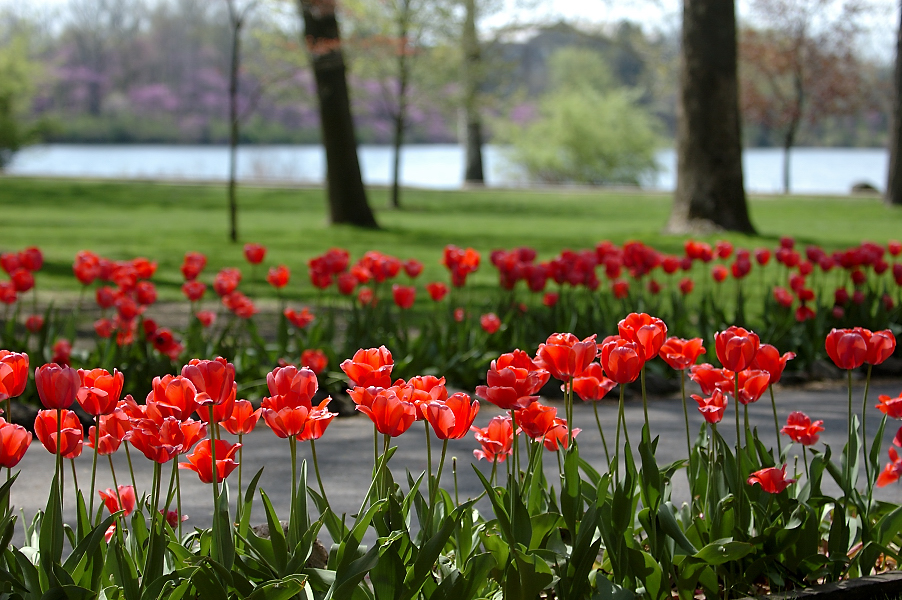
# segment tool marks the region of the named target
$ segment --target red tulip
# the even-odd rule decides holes
[[[779,382],[788,360],[795,358],[796,354],[792,352],[786,352],[781,356],[776,348],[769,344],[761,344],[751,365],[752,369],[762,370],[768,372],[769,376],[769,384],[772,385]]]
[[[726,280],[729,274],[728,270],[725,266],[721,265],[715,265],[712,269],[712,277],[716,283],[721,283]]]
[[[687,340],[676,337],[672,337],[667,339],[661,347],[658,355],[672,368],[676,370],[684,370],[695,364],[699,356],[706,352],[701,338],[695,338]]]
[[[761,397],[768,387],[770,377],[767,371],[747,369],[739,372],[738,383],[738,402],[744,405],[755,402]]]
[[[732,394],[735,386],[733,373],[726,369],[718,369],[707,363],[704,363],[699,365],[695,365],[690,368],[690,378],[701,387],[703,394],[708,395],[712,394],[715,389],[719,389],[721,392]]]
[[[440,282],[433,282],[426,284],[426,289],[429,294],[431,299],[436,302],[440,301],[446,296],[448,292],[448,288],[444,283]]]
[[[357,404],[357,410],[367,415],[373,422],[379,432],[393,437],[397,437],[406,431],[416,419],[417,413],[416,406],[409,402],[405,402],[399,399],[394,390],[386,389],[377,393],[369,407],[363,404]]]
[[[391,386],[391,371],[394,363],[390,352],[384,345],[378,348],[362,349],[357,351],[352,359],[348,359],[341,363],[340,367],[356,386],[365,387],[373,386],[385,388]]]
[[[152,382],[152,390],[148,395],[145,402],[149,409],[157,410],[163,416],[172,416],[179,420],[187,419],[195,412],[199,405],[199,399],[205,403],[210,403],[209,397],[197,398],[197,391],[192,381],[183,376],[166,375],[162,378],[156,376]]]
[[[548,371],[550,375],[565,383],[569,382],[575,375],[583,371],[594,359],[598,351],[594,335],[588,337],[581,341],[571,333],[555,333],[550,336],[544,344],[540,344],[537,353],[537,364]]]
[[[3,421],[0,425],[0,467],[13,468],[21,461],[31,442],[33,435],[21,426]]]
[[[17,300],[17,293],[13,284],[8,281],[0,281],[0,302],[9,305],[14,304]]]
[[[160,419],[140,419],[134,423],[134,427],[128,434],[126,439],[149,459],[161,464],[169,461],[183,451],[185,438],[179,420],[172,416],[167,416]]]
[[[875,332],[867,339],[867,355],[864,361],[871,365],[879,365],[892,355],[896,347],[896,340],[892,332],[888,329]]]
[[[487,385],[476,387],[476,395],[504,410],[524,408],[537,399],[536,393],[546,384],[550,376],[549,372],[539,367],[529,356],[525,351],[515,350],[514,352],[503,354],[493,361],[487,374]]]
[[[631,383],[638,378],[644,363],[641,357],[638,345],[633,342],[624,339],[618,336],[610,336],[601,343],[601,365],[606,375],[611,379],[620,384]]]
[[[297,408],[302,406],[312,410],[312,400],[318,390],[318,381],[315,373],[310,369],[306,367],[299,369],[293,366],[277,367],[267,375],[267,385],[272,397],[263,399],[265,404],[268,400],[269,407],[278,410],[284,407]]]
[[[213,286],[215,292],[221,297],[226,296],[234,292],[241,280],[241,272],[234,268],[224,268],[215,276]]]
[[[24,392],[28,379],[29,358],[27,354],[21,353],[11,352],[7,350],[0,350],[0,400],[4,400],[20,396]]]
[[[741,327],[731,326],[726,330],[715,334],[715,344],[716,354],[724,368],[734,372],[741,371],[749,367],[759,348],[760,342],[757,334]]]
[[[280,438],[296,437],[301,441],[320,438],[328,425],[336,414],[328,411],[327,406],[332,397],[328,397],[314,409],[303,405],[295,406],[282,405],[272,402],[273,398],[264,398],[262,405],[262,416],[269,427]]]
[[[179,463],[178,467],[195,471],[203,483],[212,483],[214,478],[213,469],[212,446],[210,439],[203,439],[192,453],[187,456],[189,463]],[[216,457],[216,482],[221,483],[239,464],[232,459],[242,444],[232,444],[224,440],[216,439],[215,443]]]
[[[135,491],[133,486],[129,485],[119,485],[117,490],[108,487],[105,491],[97,491],[100,497],[111,514],[118,512],[120,509],[125,511],[123,516],[129,516],[134,510],[137,504]],[[122,506],[120,506],[120,499],[121,497]]]
[[[205,255],[197,252],[186,252],[181,270],[181,271],[185,279],[190,280],[196,279],[197,277],[204,268],[207,260]]]
[[[255,243],[249,243],[244,246],[244,256],[249,263],[254,265],[262,263],[266,254],[266,247]]]
[[[9,274],[11,274],[21,267],[19,256],[16,252],[9,252],[0,254],[0,267]]]
[[[81,385],[77,393],[77,400],[87,413],[95,416],[109,414],[117,407],[124,383],[124,377],[122,373],[115,369],[112,375],[107,370],[98,368],[88,371],[82,369],[78,370]]]
[[[657,356],[666,339],[667,329],[666,324],[660,319],[644,313],[632,313],[618,323],[618,328],[620,337],[636,344],[640,351],[640,356],[645,363]]]
[[[774,298],[777,303],[781,306],[788,308],[793,305],[793,297],[791,293],[787,289],[778,286],[774,288],[773,293]]]
[[[495,333],[500,329],[501,321],[495,313],[488,313],[480,316],[480,326],[485,332],[491,335]]]
[[[439,378],[429,375],[417,376],[413,377],[407,381],[407,385],[418,391],[426,394],[428,398],[427,402],[435,400],[442,401],[448,399],[448,393],[445,384],[445,377]]]
[[[203,296],[207,288],[206,284],[198,280],[194,279],[185,282],[182,286],[182,292],[187,299],[192,302],[199,301]]]
[[[892,398],[887,395],[880,395],[879,398],[880,404],[876,405],[877,408],[886,415],[891,418],[902,419],[902,394],[898,397]]]
[[[252,405],[248,400],[243,399],[235,401],[232,412],[228,418],[220,423],[228,432],[234,435],[247,434],[251,432],[255,427],[262,413],[262,407],[254,410]]]
[[[286,308],[283,313],[286,318],[297,328],[302,329],[314,321],[315,317],[306,307],[299,312],[298,312],[291,308]]]
[[[317,375],[318,375],[324,371],[328,365],[328,358],[322,350],[307,348],[301,354],[300,361],[303,366],[309,368]]]
[[[694,288],[694,281],[690,278],[682,278],[679,284],[679,288],[682,295],[686,296],[692,292]]]
[[[550,451],[557,451],[559,447],[568,448],[568,430],[566,420],[559,418],[555,418],[551,426],[546,432],[543,438],[543,443],[546,449]],[[571,436],[574,438],[582,431],[578,428],[574,428]]]
[[[437,437],[443,440],[464,438],[479,411],[480,406],[478,401],[472,402],[469,395],[460,392],[454,394],[443,401],[433,401],[426,404],[423,410],[425,418],[432,426]]]
[[[517,410],[515,414],[518,427],[532,439],[542,439],[548,430],[554,425],[554,421],[557,415],[557,408],[544,405],[538,402],[534,402],[525,408]]]
[[[80,421],[74,412],[64,409],[60,411],[60,430],[58,438],[57,429],[58,425],[57,416],[58,410],[53,409],[39,411],[34,424],[35,434],[47,450],[52,454],[56,454],[58,449],[63,458],[73,458],[79,456],[83,444],[84,432]]]
[[[596,401],[600,400],[618,384],[616,382],[605,377],[601,365],[592,361],[585,370],[576,376],[572,381],[572,390],[584,401]]]
[[[416,288],[412,286],[405,286],[397,284],[392,285],[392,292],[394,303],[400,308],[405,310],[412,307],[416,296]]]
[[[510,417],[506,415],[496,415],[489,422],[485,429],[471,426],[470,430],[474,432],[475,438],[481,444],[481,449],[476,449],[472,452],[476,458],[492,461],[504,462],[507,456],[512,454],[513,436],[513,430]]]
[[[890,447],[888,452],[891,462],[887,464],[884,470],[878,477],[876,484],[879,487],[883,487],[897,481],[902,473],[902,458],[900,458],[895,448]]]
[[[798,411],[794,411],[788,416],[786,425],[781,429],[781,433],[790,437],[793,441],[806,446],[813,445],[818,441],[819,437],[818,433],[824,430],[823,426],[823,421],[819,420],[812,423],[809,417],[802,412]]]
[[[196,401],[202,405],[208,398],[215,406],[234,398],[235,366],[224,358],[218,357],[214,360],[205,360],[193,359],[182,368],[181,375],[191,381],[197,392]]]
[[[853,329],[832,329],[825,339],[825,347],[828,355],[840,369],[850,370],[860,367],[867,357],[868,349],[867,340],[863,328]]]
[[[699,411],[707,422],[714,424],[718,423],[722,420],[728,401],[727,396],[719,389],[714,389],[710,397],[706,398],[693,394],[692,398],[697,402]]]
[[[423,269],[423,264],[419,261],[412,258],[407,260],[403,261],[402,265],[406,274],[411,278],[415,278],[419,276]]]
[[[54,344],[52,348],[53,355],[52,358],[52,363],[65,367],[69,367],[72,348],[70,341],[65,339],[59,339]]]
[[[10,273],[10,279],[17,293],[22,293],[27,292],[33,288],[35,284],[35,280],[33,274],[25,268],[20,268]]]
[[[268,283],[276,289],[280,289],[284,287],[288,284],[290,276],[290,272],[287,266],[283,265],[277,265],[279,266],[270,268],[266,278]]]
[[[82,385],[77,371],[67,366],[62,366],[54,362],[43,365],[35,371],[35,380],[38,394],[44,407],[48,409],[64,409],[69,407],[76,398],[78,390]]]
[[[38,333],[43,329],[44,325],[44,318],[39,315],[31,315],[26,319],[25,326],[28,331],[32,333]]]
[[[773,467],[762,469],[751,474],[747,481],[748,485],[759,484],[766,493],[776,494],[782,492],[790,484],[795,482],[795,479],[787,479],[785,474],[786,464],[781,468]]]
[[[214,322],[216,318],[216,314],[211,311],[204,310],[202,311],[196,311],[195,316],[204,328],[210,327]]]
[[[155,287],[151,281],[139,281],[135,288],[136,299],[139,305],[147,306],[155,303],[157,299],[157,292]]]

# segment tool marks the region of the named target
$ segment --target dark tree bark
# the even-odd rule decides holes
[[[327,170],[327,189],[331,224],[341,223],[373,228],[378,227],[373,213],[368,203],[362,179],[357,151],[357,142],[351,110],[345,63],[342,50],[336,13],[336,0],[297,0],[299,9],[304,22],[304,34],[309,56],[315,79],[319,104],[322,138],[326,156]]]
[[[241,33],[244,23],[245,11],[238,11],[232,0],[227,0],[227,4],[231,29],[231,51],[229,87],[229,168],[228,191],[229,215],[229,238],[233,243],[238,241],[237,220],[237,148],[239,140],[239,132],[240,122],[238,112],[238,81],[240,65],[240,49]]]
[[[680,70],[680,86],[677,111],[677,186],[668,230],[675,232],[684,232],[699,228],[714,228],[753,233],[754,228],[749,218],[743,183],[737,71],[737,40],[734,0],[684,0]]]
[[[886,202],[893,205],[902,205],[902,6],[900,6],[900,24],[897,34],[897,50],[894,75],[894,93],[892,106],[889,148],[889,164],[888,179],[885,197]]]
[[[476,29],[476,11],[475,0],[466,0],[466,12],[462,37],[464,56],[464,110],[466,133],[465,183],[474,184],[484,184],[484,177],[482,150],[482,126],[478,100],[481,68],[481,52]]]
[[[393,163],[391,196],[390,200],[392,208],[400,208],[400,179],[401,151],[403,144],[406,124],[407,98],[410,75],[410,63],[408,53],[408,42],[411,14],[411,0],[402,0],[397,22],[398,28],[398,86],[397,111],[394,116]]]

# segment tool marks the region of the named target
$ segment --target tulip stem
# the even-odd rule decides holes
[[[96,414],[94,417],[94,424],[95,422],[93,440],[91,440],[93,447],[92,473],[90,491],[90,499],[89,518],[93,524],[94,520],[94,498],[93,494],[95,490],[98,453],[99,431],[99,424]]]
[[[238,437],[239,446],[238,451],[239,462],[238,469],[238,491],[237,510],[239,523],[241,520],[243,509],[242,482],[243,450],[243,446],[242,442],[243,434],[239,432]]]
[[[458,506],[460,504],[459,499],[458,485],[457,468],[457,458],[452,456],[452,472],[454,484],[455,500],[455,506]]]
[[[739,373],[735,371],[734,376],[735,421],[736,433],[736,488],[735,495],[736,505],[737,525],[742,528],[741,513],[741,509],[743,492],[742,483],[743,478],[741,437],[739,411],[740,413],[738,400],[739,394]]]
[[[330,504],[328,500],[320,474],[315,446],[315,439],[310,439],[312,455],[314,466],[315,472],[320,491],[325,502],[327,507],[331,508]],[[239,450],[240,453],[240,447]]]
[[[510,410],[512,422],[513,442],[513,448],[512,467],[514,476],[519,482],[519,439],[517,433],[517,424],[515,411],[512,407]]]
[[[807,456],[807,449],[805,445],[802,446],[803,454],[803,462],[804,462],[806,478],[810,481],[809,466]]]
[[[430,536],[434,518],[436,497],[437,492],[440,486],[440,482],[447,451],[448,441],[446,437],[443,441],[443,443],[439,467],[437,471],[435,485],[432,490],[430,496],[429,511],[427,519],[427,526],[425,529],[425,535],[424,540]]]
[[[295,506],[297,490],[297,463],[296,440],[296,436],[289,436],[289,444],[292,476],[291,499],[291,504],[292,508]]]
[[[624,384],[620,384],[619,395],[619,402],[616,433],[614,465],[615,481],[615,486],[619,479],[619,466],[621,423],[623,419],[624,407]]]
[[[610,457],[603,430],[598,412],[597,401],[592,403],[594,411],[596,421],[605,453],[606,461],[609,465],[610,461]]]
[[[434,484],[432,480],[432,463],[431,440],[429,429],[429,421],[424,420],[427,454],[427,487],[431,498],[432,490]]]
[[[181,518],[182,512],[182,505],[180,485],[180,470],[176,468],[176,498],[177,502],[178,524],[178,530],[179,542],[182,538],[182,522]],[[168,519],[168,510],[167,514],[163,516]],[[240,501],[239,504],[240,507]]]
[[[567,434],[568,448],[572,445],[573,439],[573,400],[572,377],[566,383],[565,407],[567,420]]]
[[[124,443],[127,460],[129,466],[129,470],[133,488],[137,491],[137,487],[131,457],[130,458],[129,444],[127,440]]]
[[[644,362],[640,372],[641,389],[645,424],[645,430],[642,434],[649,436],[644,441],[648,442],[650,439],[650,425],[647,402],[646,381],[646,365]]]
[[[120,509],[124,510],[124,506],[118,484],[112,459],[112,454],[107,454],[108,458],[115,491],[119,504]]]
[[[75,493],[76,499],[78,494],[79,488],[76,471],[74,458],[70,460],[70,464],[73,476],[74,486],[76,494]],[[89,517],[93,520],[93,516]],[[93,501],[93,494],[92,499]]]
[[[867,401],[872,370],[872,365],[868,363],[868,367],[862,405],[861,429],[862,431],[862,449],[864,456],[864,460],[866,479],[870,491],[870,482],[871,478],[867,447],[866,417],[867,411]]]
[[[61,434],[61,429],[62,409],[58,408],[56,409],[57,433],[55,442],[56,448],[56,474],[58,479],[60,503],[61,510],[63,505],[64,491],[64,486],[63,481],[64,475],[62,465],[62,459],[60,442]]]
[[[851,468],[852,458],[850,452],[852,438],[854,434],[853,430],[852,411],[852,369],[847,369],[848,391],[848,438],[845,455],[846,460],[845,475],[845,479],[848,485],[848,491],[852,489],[851,474]]]
[[[170,481],[168,485],[166,503],[162,514],[164,522],[165,521],[170,507],[178,470],[178,460],[176,459],[172,461],[172,472],[170,477]]]
[[[770,396],[771,398],[775,429],[775,434],[777,439],[778,455],[781,459],[776,462],[781,462],[782,458],[782,445],[778,418],[774,394],[772,385],[769,385]]]
[[[684,415],[686,435],[688,467],[687,473],[690,477],[690,490],[692,486],[691,473],[691,459],[692,455],[688,413],[685,386],[685,370],[680,370],[681,382],[681,392]]]

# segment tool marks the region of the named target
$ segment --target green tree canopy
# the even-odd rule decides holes
[[[36,139],[38,127],[29,121],[28,115],[34,91],[34,79],[39,67],[29,58],[27,37],[23,34],[18,34],[8,38],[6,43],[0,43],[0,171],[8,164],[15,152],[28,143]]]

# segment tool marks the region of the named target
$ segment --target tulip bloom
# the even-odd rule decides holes
[[[470,396],[464,393],[455,393],[444,401],[432,401],[425,405],[423,411],[425,418],[432,426],[438,439],[446,440],[463,438],[469,430],[479,410],[480,406],[478,401],[471,403]]]
[[[875,406],[888,417],[898,419],[902,419],[902,394],[898,397],[892,398],[887,395],[880,395],[878,398],[881,403]]]
[[[218,357],[214,360],[205,360],[193,359],[186,365],[182,369],[181,375],[191,381],[197,392],[196,401],[201,405],[209,399],[215,406],[227,402],[230,398],[234,399],[235,367],[223,357]]]
[[[814,445],[819,439],[819,432],[824,430],[822,419],[811,423],[810,418],[802,412],[798,411],[794,411],[788,416],[786,425],[781,429],[781,433],[788,436],[795,442],[807,446]]]
[[[618,323],[618,329],[620,337],[637,344],[641,358],[645,363],[657,356],[666,339],[667,329],[666,324],[660,319],[644,313],[632,313]]]
[[[400,400],[394,390],[386,389],[380,391],[374,398],[370,407],[359,403],[355,409],[365,414],[372,420],[379,432],[392,437],[396,437],[408,430],[416,419],[417,411],[414,404]]]
[[[517,424],[531,439],[542,439],[548,430],[552,427],[557,416],[557,408],[544,405],[538,402],[534,402],[525,408],[517,410],[515,414]]]
[[[262,406],[262,416],[269,427],[280,438],[296,437],[299,441],[305,441],[319,439],[336,414],[328,411],[327,406],[331,400],[329,396],[314,409],[303,405],[297,406],[291,406],[279,403],[277,399],[282,398],[278,396],[271,398],[264,398]]]
[[[19,396],[24,392],[28,379],[29,358],[27,354],[11,352],[7,350],[0,350],[0,401]]]
[[[658,354],[670,367],[676,370],[684,370],[695,364],[699,356],[706,352],[701,338],[683,339],[676,337],[672,337],[667,339],[661,347]]]
[[[737,401],[744,405],[755,402],[759,399],[768,388],[770,377],[767,371],[747,369],[739,373],[739,381]]]
[[[164,416],[172,416],[179,420],[187,419],[195,412],[199,405],[197,391],[192,381],[183,376],[166,375],[162,378],[156,376],[152,382],[152,391],[147,395],[146,402],[148,409],[152,406]],[[205,396],[199,399],[205,403],[210,403],[209,397]]]
[[[134,423],[134,427],[129,433],[126,439],[130,442],[149,459],[160,464],[167,462],[182,452],[184,447],[185,436],[180,425],[180,421],[172,416],[167,416],[157,421],[150,419],[141,419]]]
[[[255,427],[262,413],[262,407],[254,410],[252,405],[247,399],[236,400],[229,418],[220,423],[227,431],[233,435],[242,435],[250,433]]]
[[[546,449],[550,451],[557,451],[559,447],[568,448],[568,429],[566,421],[560,418],[555,418],[550,428],[545,433],[543,437],[543,443]],[[575,438],[582,430],[576,427],[572,432],[572,437]]]
[[[55,454],[59,451],[63,458],[73,458],[79,456],[83,444],[84,432],[82,425],[75,413],[66,409],[58,410],[51,409],[39,411],[34,424],[35,433],[39,440],[50,453]],[[57,433],[58,424],[57,417],[59,412],[61,418],[59,422],[60,432]]]
[[[313,321],[315,320],[315,316],[305,307],[299,312],[291,308],[286,308],[283,313],[287,320],[293,325],[299,329],[303,329]]]
[[[496,415],[489,422],[486,428],[470,427],[476,439],[481,444],[481,449],[474,449],[473,453],[476,458],[492,461],[504,462],[507,456],[512,454],[513,436],[513,429],[510,416],[504,415]]]
[[[426,285],[426,289],[432,300],[439,303],[448,293],[448,288],[443,282],[431,282]]]
[[[198,280],[194,279],[185,282],[182,286],[182,293],[190,302],[195,302],[201,299],[205,293],[207,288],[206,284]]]
[[[724,413],[728,403],[727,396],[719,389],[714,389],[710,397],[706,398],[693,394],[692,398],[697,402],[699,411],[707,422],[713,424],[719,423],[723,418]]]
[[[293,366],[277,367],[267,375],[267,385],[271,394],[271,398],[264,398],[265,403],[268,399],[270,403],[293,408],[304,407],[312,409],[312,400],[318,390],[318,381],[315,373],[310,369],[306,367],[299,369]]]
[[[28,448],[32,439],[32,434],[25,429],[24,427],[3,421],[0,425],[0,467],[13,468],[20,462]]]
[[[244,245],[244,256],[249,263],[253,265],[260,264],[264,260],[267,248],[257,243],[249,243]]]
[[[405,310],[412,307],[416,296],[416,288],[412,286],[405,286],[397,284],[392,285],[392,292],[394,303],[400,308]]]
[[[480,316],[480,326],[485,332],[491,335],[495,333],[500,329],[501,321],[499,317],[494,313],[488,313]]]
[[[81,381],[78,373],[75,369],[55,363],[48,363],[35,370],[35,380],[38,394],[44,407],[48,409],[67,409],[76,398],[78,390],[81,386]]]
[[[737,326],[731,326],[726,330],[715,334],[715,348],[718,359],[726,369],[735,372],[748,368],[758,351],[760,344],[759,336],[753,332]]]
[[[884,470],[878,477],[876,484],[879,487],[883,487],[897,481],[902,473],[902,460],[895,449],[896,448],[890,447],[888,452],[891,462],[887,464]]]
[[[393,367],[393,360],[390,352],[384,345],[377,348],[361,349],[356,352],[352,359],[348,359],[341,363],[340,368],[348,376],[355,386],[366,387],[374,386],[386,388],[391,386],[391,371]]]
[[[795,482],[795,479],[787,479],[785,474],[786,464],[781,468],[774,467],[762,469],[751,474],[747,481],[748,485],[759,484],[766,493],[775,494],[782,492],[790,484]]]
[[[618,384],[616,382],[604,376],[600,363],[591,362],[586,369],[574,378],[571,385],[574,392],[584,401],[599,401]]]
[[[524,408],[537,399],[536,394],[547,382],[550,377],[549,372],[541,368],[523,350],[515,350],[514,352],[503,354],[491,363],[487,376],[487,385],[476,387],[476,395],[481,398],[494,404],[504,410]]]
[[[575,375],[585,370],[588,365],[592,362],[597,354],[598,350],[594,334],[581,341],[571,333],[556,333],[549,336],[545,343],[540,345],[537,351],[537,363],[548,371],[555,378],[565,383],[569,382]]]
[[[733,394],[735,385],[733,372],[726,369],[717,369],[707,362],[699,365],[693,365],[690,369],[690,379],[701,387],[703,394],[707,395],[711,395],[716,388],[723,392]]]
[[[303,366],[312,370],[317,376],[324,371],[328,365],[328,358],[322,350],[307,348],[301,354],[300,361]]]
[[[94,416],[109,414],[116,409],[122,390],[124,382],[124,377],[122,373],[115,369],[112,375],[107,370],[98,368],[88,371],[79,368],[78,373],[81,383],[77,393],[77,401],[87,413]]]
[[[896,340],[892,332],[888,329],[875,332],[867,339],[867,353],[865,362],[871,365],[879,365],[892,355],[896,347]]]
[[[124,516],[129,516],[134,510],[136,506],[136,494],[133,486],[129,485],[119,485],[117,490],[113,490],[112,488],[108,488],[104,491],[98,490],[98,494],[111,514],[115,513],[120,510],[124,510]],[[119,502],[121,498],[122,507]]]
[[[266,278],[267,282],[276,289],[280,289],[284,287],[288,284],[290,276],[290,272],[287,266],[283,265],[277,265],[279,266],[270,268]]]
[[[192,453],[187,455],[188,463],[179,463],[178,467],[195,471],[203,483],[212,483],[214,478],[213,469],[212,447],[210,439],[203,439]],[[232,459],[242,444],[232,444],[224,440],[216,439],[215,443],[216,465],[216,482],[221,483],[239,464]]]
[[[859,328],[853,329],[832,329],[825,339],[825,348],[828,355],[838,368],[848,370],[858,368],[864,363],[868,353],[868,347],[866,335],[871,333]]]
[[[644,365],[638,345],[633,342],[624,339],[618,336],[608,336],[601,345],[601,365],[607,377],[620,384],[631,383],[638,378]]]
[[[767,371],[769,375],[769,384],[772,385],[779,382],[788,360],[795,358],[796,354],[792,352],[786,352],[781,356],[777,348],[769,344],[761,344],[751,365],[752,369]]]

